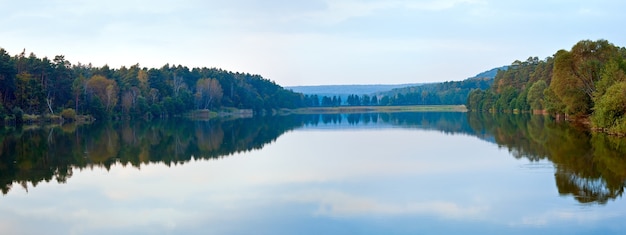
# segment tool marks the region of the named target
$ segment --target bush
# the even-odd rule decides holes
[[[76,120],[76,113],[74,109],[70,108],[66,108],[61,112],[61,116],[63,119],[68,121],[71,122]]]

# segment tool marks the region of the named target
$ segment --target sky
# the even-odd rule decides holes
[[[272,0],[123,0],[92,1],[80,0],[0,0],[0,46],[13,55],[26,51],[41,57],[63,56],[73,64],[82,63],[116,68],[138,64],[143,67],[159,68],[166,64],[193,67],[214,67],[232,71],[259,74],[283,86],[353,84],[399,84],[463,80],[484,71],[533,56],[543,59],[562,49],[570,49],[577,41],[604,39],[618,46],[626,46],[626,34],[622,31],[626,18],[626,1],[616,0],[579,1],[565,0],[512,1],[502,0]]]

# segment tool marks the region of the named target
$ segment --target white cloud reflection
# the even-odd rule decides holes
[[[467,206],[460,205],[455,202],[437,201],[413,201],[402,203],[382,201],[372,198],[365,197],[360,195],[351,195],[345,192],[333,191],[309,191],[287,196],[287,200],[304,203],[313,203],[320,206],[313,214],[321,216],[340,217],[382,216],[413,215],[421,215],[460,219],[475,219],[483,217],[488,213],[488,206],[471,205]]]

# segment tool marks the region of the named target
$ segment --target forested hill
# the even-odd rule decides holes
[[[408,84],[374,84],[362,85],[358,84],[350,85],[324,85],[302,86],[287,86],[284,88],[307,95],[331,96],[336,95],[341,97],[355,94],[360,95],[365,94],[369,95],[378,94],[384,94],[393,90],[400,91],[403,89],[425,85],[432,85],[434,84],[414,83]],[[506,70],[509,66],[503,66],[479,73],[475,76],[468,78],[468,80],[473,79],[481,79],[488,78],[493,79],[498,71],[499,70]]]
[[[473,77],[468,78],[462,81],[451,81],[440,83],[433,83],[416,86],[392,89],[391,91],[377,93],[377,96],[380,96],[389,101],[390,104],[395,105],[454,105],[465,104],[468,96],[471,91],[475,89],[479,89],[484,90],[490,87],[497,72],[501,70],[506,70],[508,66],[503,66],[480,73]]]
[[[478,79],[489,78],[494,79],[500,70],[505,71],[510,67],[508,66],[503,66],[501,67],[495,68],[482,72],[478,74],[473,77],[468,78],[468,80],[471,79]]]
[[[216,109],[222,107],[230,107],[246,109],[252,109],[256,111],[300,107],[305,103],[303,95],[285,89],[273,82],[258,75],[226,71],[215,68],[189,68],[185,66],[167,64],[160,68],[151,68],[141,67],[137,64],[129,67],[112,68],[108,66],[98,67],[78,63],[74,65],[63,56],[56,56],[52,60],[46,57],[40,59],[34,54],[26,55],[25,51],[12,57],[4,49],[0,48],[0,120],[9,117],[18,122],[26,114],[46,115],[64,113],[69,117],[76,114],[88,114],[100,119],[134,117],[161,117],[184,113],[196,109]]]
[[[486,92],[477,90],[471,93],[467,102],[468,109],[479,111],[506,112],[519,111],[543,111],[554,115],[563,114],[573,119],[587,119],[594,128],[621,135],[626,134],[626,88],[626,48],[617,46],[605,40],[584,40],[577,43],[569,50],[559,50],[551,57],[541,60],[536,57],[530,57],[524,61],[516,61],[512,63],[507,71],[498,72],[493,84]]]
[[[284,88],[297,92],[309,95],[328,95],[330,96],[335,95],[340,96],[345,95],[345,96],[353,94],[372,94],[385,91],[388,91],[392,89],[406,87],[411,86],[422,85],[415,82],[415,84],[382,84],[360,85],[328,85],[306,86],[289,86]]]

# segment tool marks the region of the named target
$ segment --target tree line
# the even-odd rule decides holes
[[[144,117],[165,117],[180,114],[196,109],[215,109],[223,107],[231,107],[243,109],[251,109],[258,113],[283,108],[296,108],[306,106],[306,101],[303,95],[283,88],[274,82],[257,75],[227,71],[216,68],[189,68],[185,66],[167,64],[160,68],[146,68],[136,64],[129,67],[111,68],[107,65],[96,67],[79,63],[73,64],[60,55],[51,60],[46,57],[38,58],[33,52],[27,56],[25,51],[13,57],[0,47],[0,119],[7,118],[19,123],[25,114],[55,116],[67,114],[67,118],[77,114],[91,115],[97,119],[114,119]]]
[[[477,89],[486,89],[490,87],[494,80],[486,76],[468,79],[461,81],[450,81],[439,83],[426,84],[417,86],[411,86],[403,88],[397,88],[387,92],[381,92],[374,94],[349,94],[344,102],[340,96],[322,96],[321,98],[317,95],[305,95],[305,106],[310,107],[314,107],[318,106],[325,107],[331,107],[344,105],[347,106],[387,106],[410,105],[460,105],[465,104],[471,91]]]
[[[626,48],[616,46],[606,40],[584,40],[577,43],[569,50],[560,50],[551,57],[541,60],[536,57],[532,57],[523,62],[519,61],[513,62],[507,71],[499,71],[492,86],[486,90],[475,90],[470,93],[467,102],[468,109],[478,111],[506,112],[519,111],[544,111],[556,116],[562,115],[571,119],[584,120],[589,120],[592,127],[611,133],[626,134]]]
[[[471,91],[477,89],[486,89],[490,87],[493,81],[491,78],[486,77],[484,78],[472,78],[461,81],[449,81],[440,83],[424,84],[424,85],[393,89],[391,91],[378,94],[380,96],[379,103],[381,105],[458,105],[465,104]]]

